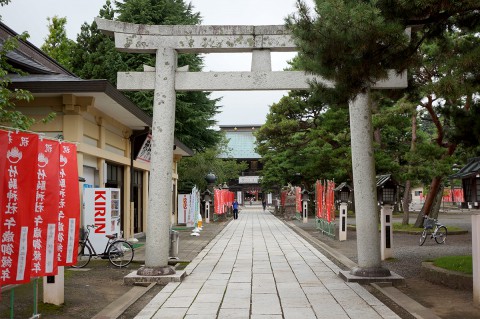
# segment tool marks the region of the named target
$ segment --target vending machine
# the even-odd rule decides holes
[[[117,234],[120,238],[121,227],[120,229],[121,219],[121,204],[120,189],[112,188],[84,188],[84,213],[83,226],[86,230],[86,225],[95,225],[96,227],[90,230],[89,238],[93,246],[97,253],[103,253],[108,240],[107,235]]]

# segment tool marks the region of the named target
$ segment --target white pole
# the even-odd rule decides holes
[[[48,304],[61,305],[64,303],[64,266],[58,267],[58,271],[57,275],[53,276],[43,277],[43,302]]]
[[[308,202],[309,201],[305,200],[303,202],[303,223],[308,223]]]
[[[384,260],[392,257],[393,235],[392,215],[393,209],[393,205],[382,205],[381,208],[381,259]]]
[[[205,219],[206,223],[209,223],[210,221],[210,204],[208,200],[206,200],[205,203]]]
[[[347,219],[348,203],[346,203],[342,202],[341,204],[340,202],[340,216],[339,235],[339,241],[346,241],[347,239]]]
[[[473,303],[480,306],[480,215],[472,215],[472,250],[473,272]]]

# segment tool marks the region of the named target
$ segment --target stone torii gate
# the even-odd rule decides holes
[[[159,276],[171,274],[175,272],[168,264],[169,229],[170,225],[172,175],[171,164],[175,119],[175,107],[176,91],[226,91],[277,90],[308,90],[310,81],[322,82],[329,87],[333,87],[334,83],[321,78],[308,75],[301,71],[272,71],[270,52],[294,52],[299,51],[289,33],[283,25],[257,26],[147,25],[140,25],[95,18],[98,28],[104,32],[114,36],[116,48],[120,51],[134,53],[156,53],[156,68],[144,67],[144,72],[119,72],[117,86],[119,90],[154,90],[151,168],[145,266],[136,273],[145,276]],[[391,272],[381,267],[380,248],[377,226],[377,209],[375,171],[373,153],[371,117],[368,92],[359,96],[350,102],[351,133],[355,199],[357,212],[358,256],[358,269],[351,271],[353,275],[372,277],[380,275],[389,276]],[[188,72],[188,68],[177,68],[177,53],[234,53],[237,52],[252,52],[251,72]],[[405,74],[397,76],[392,72],[388,80],[378,82],[371,88],[384,89],[403,88],[407,86]]]

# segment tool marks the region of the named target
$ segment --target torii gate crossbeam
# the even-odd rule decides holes
[[[270,52],[292,52],[298,50],[291,36],[284,26],[192,26],[188,25],[160,26],[139,25],[95,18],[98,28],[109,34],[114,35],[116,48],[120,51],[135,53],[156,53],[156,68],[146,67],[145,72],[124,72],[118,74],[118,90],[154,90],[151,169],[145,267],[139,270],[138,274],[147,276],[164,275],[175,271],[168,266],[169,220],[171,196],[171,165],[175,115],[175,92],[192,90],[205,91],[240,90],[286,90],[309,89],[309,82],[313,80],[333,88],[334,82],[300,72],[289,71],[271,72]],[[355,204],[357,209],[357,232],[359,239],[357,243],[359,268],[356,273],[371,277],[390,272],[381,268],[380,247],[377,227],[375,177],[371,121],[367,92],[351,101],[350,108],[352,135],[352,163],[354,175]],[[191,72],[177,68],[177,53],[215,53],[252,52],[252,72]],[[408,87],[406,73],[398,75],[391,71],[389,80],[377,82],[372,88],[384,89]]]

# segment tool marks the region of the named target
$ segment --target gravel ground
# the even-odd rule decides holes
[[[420,273],[422,261],[450,255],[470,255],[472,251],[472,244],[470,215],[467,211],[458,213],[442,214],[439,219],[447,226],[456,226],[469,231],[466,235],[448,235],[446,244],[440,245],[428,238],[423,246],[418,246],[419,234],[394,233],[393,240],[393,258],[383,262],[383,266],[404,277],[406,282],[406,287],[397,287],[413,299],[430,309],[441,318],[456,319],[469,319],[480,318],[480,308],[474,306],[472,291],[457,290],[433,284],[421,278]],[[308,224],[304,224],[300,221],[295,221],[295,225],[306,231],[312,236],[334,248],[353,261],[357,262],[356,231],[347,231],[347,241],[341,242],[322,235],[312,227],[312,221]],[[417,214],[413,214],[410,219],[412,224]],[[348,224],[354,224],[354,218],[350,218]],[[401,222],[400,218],[394,218],[393,222]]]

